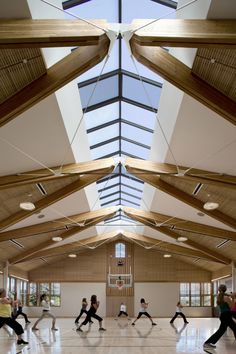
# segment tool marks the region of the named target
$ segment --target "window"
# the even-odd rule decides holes
[[[206,282],[204,283],[180,283],[180,300],[184,307],[185,306],[190,306],[194,307],[203,306],[212,306],[212,290],[211,283]]]
[[[28,306],[40,306],[40,297],[42,294],[46,294],[49,298],[51,305],[51,306],[56,307],[60,306],[61,304],[60,283],[30,283],[29,285],[29,289]]]
[[[28,282],[23,280],[20,280],[20,291],[19,298],[23,306],[27,304],[27,298],[28,286]]]
[[[125,258],[125,244],[121,243],[117,243],[115,246],[115,257],[118,258]]]
[[[17,295],[17,279],[13,277],[8,277],[8,294],[10,298],[16,299]]]

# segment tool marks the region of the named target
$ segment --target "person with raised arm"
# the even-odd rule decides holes
[[[153,320],[149,313],[147,312],[147,308],[149,303],[146,303],[144,298],[141,298],[140,303],[140,309],[137,317],[132,323],[133,327],[134,326],[136,321],[142,316],[144,315],[144,316],[148,317],[151,322],[153,326],[156,325]]]

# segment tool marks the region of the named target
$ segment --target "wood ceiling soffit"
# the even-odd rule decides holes
[[[89,245],[95,242],[99,242],[113,238],[118,235],[116,231],[112,232],[103,234],[87,238],[88,239],[81,239],[83,240],[73,242],[60,246],[60,241],[58,246],[56,247],[51,248],[43,250],[40,250],[29,257],[27,257],[27,261],[33,259],[43,257],[47,257],[64,254],[73,250],[77,250],[82,249],[88,245]]]
[[[236,220],[233,218],[223,213],[218,210],[213,210],[209,211],[203,208],[204,202],[201,201],[173,186],[161,180],[161,177],[157,175],[143,174],[136,174],[134,170],[132,170],[132,174],[139,178],[141,180],[164,192],[194,208],[213,218],[234,229],[236,229]]]
[[[75,226],[79,223],[83,224],[84,222],[88,224],[92,221],[99,219],[102,217],[107,218],[111,215],[115,214],[120,208],[115,206],[114,207],[102,208],[98,210],[86,212],[50,221],[20,228],[11,230],[10,231],[0,232],[0,243],[12,239],[17,239],[27,237],[34,236],[53,231],[57,231],[58,229],[71,227]]]
[[[0,222],[0,230],[2,231],[8,227],[13,225],[20,221],[25,219],[39,211],[49,206],[82,189],[88,185],[96,181],[105,176],[108,172],[94,175],[86,175],[82,176],[77,180],[66,186],[47,196],[34,203],[35,209],[31,211],[20,210],[12,215],[5,219]]]
[[[209,47],[232,48],[236,47],[236,20],[205,20],[193,19],[189,20],[177,19],[161,19],[141,29],[134,33],[133,37],[138,44],[144,46],[191,47],[189,48]],[[134,30],[148,24],[152,20],[133,20],[132,25],[132,29]]]
[[[220,173],[193,168],[179,166],[179,170],[182,175],[177,175],[178,173],[176,165],[165,163],[160,163],[132,158],[127,158],[125,165],[126,169],[131,173],[140,174],[164,175],[168,175],[170,177],[174,177],[180,179],[180,180],[193,181],[204,184],[215,185],[219,187],[235,189],[236,187],[236,176]],[[183,173],[187,170],[186,174]]]
[[[132,53],[137,60],[144,65],[181,90],[189,95],[233,124],[236,125],[236,118],[235,114],[236,108],[236,103],[204,81],[192,74],[191,69],[169,53],[164,49],[156,47],[147,47],[139,45],[133,37],[132,37],[130,41]]]
[[[0,19],[0,48],[29,48],[64,47],[97,45],[104,32],[104,31],[81,20],[73,20],[65,19],[67,20],[55,19],[39,19],[35,20],[31,19],[12,19],[10,20]],[[92,23],[102,28],[107,29],[107,20],[91,20]]]
[[[115,166],[113,158],[109,158],[105,159],[102,159],[98,161],[90,161],[72,164],[68,164],[63,166],[49,167],[50,170],[55,171],[55,175],[47,169],[43,169],[23,172],[17,174],[5,176],[0,176],[0,190],[19,186],[27,184],[37,183],[54,180],[56,179],[59,180],[62,178],[66,178],[70,176],[74,176],[82,174],[90,174],[94,175],[104,173],[108,174],[108,173],[112,172]]]
[[[225,239],[229,239],[236,242],[236,232],[223,229],[194,222],[175,217],[154,212],[150,212],[132,208],[124,207],[123,211],[129,214],[129,216],[136,215],[141,217],[153,224],[158,223],[165,223],[165,227],[169,227],[171,229],[178,231],[183,231],[188,232],[195,233],[197,238],[198,235],[211,237]]]
[[[201,258],[205,259],[209,261],[217,262],[215,258],[211,257],[200,251],[199,250],[187,248],[179,245],[172,244],[168,242],[157,239],[151,238],[147,236],[132,233],[128,232],[124,232],[123,235],[128,238],[133,239],[140,241],[146,242],[152,245],[153,247],[155,244],[155,248],[152,248],[154,251],[157,247],[160,251],[164,252],[168,251],[182,255],[185,255],[191,257],[197,258]],[[157,243],[160,242],[160,244]]]
[[[9,264],[13,264],[28,260],[28,256],[29,257],[35,254],[39,251],[41,251],[53,245],[55,245],[55,242],[51,239],[41,243],[34,247],[29,249],[10,259],[9,260]],[[95,219],[95,220],[88,223],[83,226],[76,226],[68,230],[61,234],[60,233],[60,237],[64,240],[80,232],[85,230],[90,227],[96,225],[97,223],[107,219],[108,218],[112,217],[116,214],[116,210],[112,212],[108,213],[105,215]]]
[[[104,33],[100,38],[97,45],[86,46],[77,48],[64,58],[49,68],[46,74],[42,76],[5,101],[0,106],[0,127],[6,124],[16,117],[56,91],[77,77],[93,67],[104,59],[108,52],[110,41]]]
[[[163,226],[157,226],[148,220],[143,217],[140,217],[140,215],[133,213],[135,212],[129,213],[126,208],[125,210],[124,208],[124,213],[131,218],[144,224],[145,225],[150,227],[155,230],[164,234],[176,240],[177,240],[180,235],[174,231],[170,230]],[[213,251],[194,241],[188,239],[185,243],[185,244],[198,250],[204,253],[209,256],[214,258],[216,262],[220,262],[226,264],[230,264],[231,260],[217,252]]]

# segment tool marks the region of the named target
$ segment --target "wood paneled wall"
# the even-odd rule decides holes
[[[131,244],[122,240],[121,243],[125,244],[125,257],[121,259],[123,263],[122,267],[118,265],[119,258],[115,258],[115,246],[117,242],[113,242],[108,245],[107,246],[107,276],[109,273],[109,269],[112,275],[113,274],[129,274],[129,273],[133,274],[134,270],[133,263],[133,244]],[[107,282],[107,288],[106,292],[107,296],[125,297],[134,295],[134,291],[133,282],[131,287],[125,288],[125,287],[121,290],[117,288],[113,288],[108,286],[108,280]]]
[[[146,250],[138,246],[127,243],[127,256],[123,267],[117,267],[117,260],[114,256],[114,246],[112,243],[93,250],[87,250],[79,254],[76,259],[65,258],[56,262],[33,270],[29,272],[29,280],[41,282],[39,281],[82,282],[107,282],[107,276],[110,264],[112,272],[123,273],[129,273],[130,269],[130,264],[133,275],[134,282],[161,282],[165,281],[169,282],[208,281],[212,279],[212,274],[201,268],[173,258],[164,258],[160,253],[153,250]],[[113,289],[107,292],[107,296],[132,296],[134,291],[130,289],[123,293],[117,289]]]
[[[211,273],[196,266],[180,261],[173,257],[169,258],[164,258],[162,254],[153,250],[146,250],[140,247],[135,245],[134,248],[134,282],[156,282],[160,281],[177,282],[195,282],[207,281],[211,280]]]

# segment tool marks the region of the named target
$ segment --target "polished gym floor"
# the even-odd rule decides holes
[[[104,326],[108,331],[99,333],[96,319],[92,325],[83,327],[83,333],[76,331],[73,318],[58,318],[56,324],[58,329],[57,333],[50,330],[51,322],[48,318],[39,323],[39,331],[32,331],[31,328],[36,319],[30,319],[31,323],[25,329],[24,339],[29,341],[29,344],[25,346],[16,346],[16,338],[10,330],[2,328],[0,332],[0,354],[14,354],[19,353],[26,354],[72,354],[76,353],[89,354],[97,353],[98,354],[150,354],[159,353],[157,354],[192,353],[197,354],[204,353],[203,346],[205,339],[211,335],[219,326],[219,320],[216,318],[189,318],[189,325],[183,326],[183,319],[176,319],[174,325],[170,325],[169,319],[155,319],[157,326],[152,326],[148,319],[141,319],[137,321],[135,326],[131,326],[131,322],[124,318],[117,320],[110,318],[104,319]],[[230,329],[228,331],[217,344],[217,349],[207,351],[208,353],[225,354],[236,354],[236,342]],[[19,322],[24,326],[24,321],[19,318]]]

